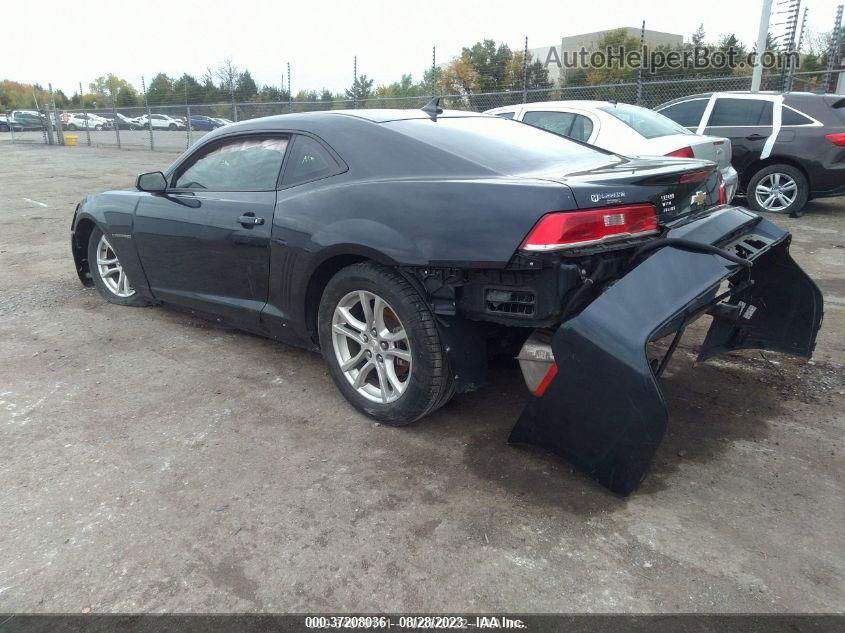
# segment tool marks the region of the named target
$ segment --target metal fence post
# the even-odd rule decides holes
[[[91,141],[89,125],[86,108],[85,109],[83,94],[82,85],[79,81],[80,98],[80,102],[82,109],[83,115],[85,119],[86,126],[85,128],[87,140],[87,144],[90,148],[91,144]]]
[[[192,132],[191,117],[190,106],[186,104],[186,120],[187,138],[187,142],[186,149],[190,147],[192,140]]]
[[[644,64],[644,48],[645,26],[645,20],[643,20],[641,29],[640,46],[640,61],[637,76],[637,88],[636,105],[641,105],[642,99],[642,72]]]
[[[56,104],[55,97],[51,84],[48,83],[49,94],[56,126],[56,136],[57,144],[65,145],[64,135],[62,129],[62,124]]]
[[[528,71],[528,38],[526,35],[525,39],[523,57],[523,103],[527,103],[527,93]]]
[[[292,112],[292,96],[291,79],[291,75],[290,64],[288,61],[287,66],[287,73],[288,95],[288,113]]]
[[[6,121],[9,127],[9,131],[12,145],[15,143],[14,131],[13,126],[13,120],[11,115],[11,111],[7,109],[6,112]]]
[[[233,119],[233,122],[238,122],[236,102],[235,103],[234,83],[230,87],[231,103]]]
[[[353,61],[353,83],[352,87],[353,97],[353,109],[357,109],[358,86],[357,85],[357,56],[354,56]]]
[[[149,105],[146,90],[144,77],[142,75],[141,79],[142,83],[142,88],[144,95],[144,101],[147,113],[148,120],[147,121],[149,131],[150,143],[150,147],[151,151],[154,151],[154,143],[153,128],[150,108]]]
[[[121,144],[119,128],[120,128],[119,121],[117,114],[115,95],[113,86],[110,86],[110,90],[112,103],[112,109],[114,118],[117,147],[119,149],[121,148]]]

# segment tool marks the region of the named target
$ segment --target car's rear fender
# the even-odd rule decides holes
[[[789,234],[772,223],[739,209],[731,207],[669,232],[666,237],[719,246],[754,263],[749,268],[714,254],[669,245],[654,251],[574,317],[565,321],[552,336],[547,363],[549,368],[512,432],[509,442],[535,444],[566,457],[612,491],[626,495],[635,489],[644,477],[664,433],[669,415],[658,378],[686,325],[709,310],[714,319],[701,351],[702,360],[730,350],[749,348],[770,349],[801,356],[811,356],[822,317],[822,295],[815,284],[788,255]],[[662,362],[656,366],[649,361],[646,344],[675,332],[676,337]],[[534,360],[543,360],[543,354],[535,351]],[[722,283],[726,279],[731,286],[726,290]]]

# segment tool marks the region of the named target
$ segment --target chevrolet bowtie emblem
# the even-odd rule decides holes
[[[705,192],[701,191],[697,191],[696,193],[692,195],[691,200],[691,205],[693,206],[700,205],[704,205],[706,201],[706,196]]]

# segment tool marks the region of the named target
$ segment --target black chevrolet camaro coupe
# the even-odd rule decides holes
[[[568,458],[610,489],[626,495],[640,483],[665,430],[668,415],[658,380],[687,324],[707,313],[713,321],[701,350],[702,359],[735,349],[760,348],[809,357],[823,316],[820,291],[788,255],[789,233],[753,213],[724,204],[724,187],[713,163],[689,159],[635,159],[619,156],[501,117],[442,110],[433,103],[420,110],[362,110],[283,115],[241,122],[209,133],[164,171],[140,175],[135,190],[98,193],[81,201],[72,224],[72,251],[80,278],[114,304],[138,306],[165,302],[267,337],[321,351],[338,388],[355,407],[385,424],[406,425],[440,408],[455,394],[483,386],[489,351],[512,343],[533,396],[511,434],[510,442],[536,444]],[[665,352],[655,359],[652,342],[672,335]]]

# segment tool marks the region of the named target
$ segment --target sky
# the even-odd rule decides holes
[[[749,48],[756,40],[762,0],[615,0],[515,2],[511,0],[428,2],[400,0],[331,0],[294,2],[259,0],[195,0],[124,2],[77,0],[4,2],[0,40],[0,78],[52,86],[70,95],[97,77],[111,72],[139,87],[142,75],[148,80],[159,71],[176,78],[185,71],[198,77],[228,57],[239,67],[249,69],[257,83],[280,86],[288,61],[291,65],[293,91],[328,88],[337,92],[352,84],[354,55],[358,58],[358,71],[374,79],[376,85],[398,80],[403,73],[411,72],[417,81],[431,64],[432,46],[436,46],[438,63],[460,54],[461,48],[488,37],[520,51],[527,35],[530,48],[559,44],[563,36],[628,26],[639,27],[644,18],[648,29],[682,34],[686,41],[702,21],[709,40],[733,31]],[[838,0],[803,0],[809,8],[809,26],[814,33],[831,30]]]

